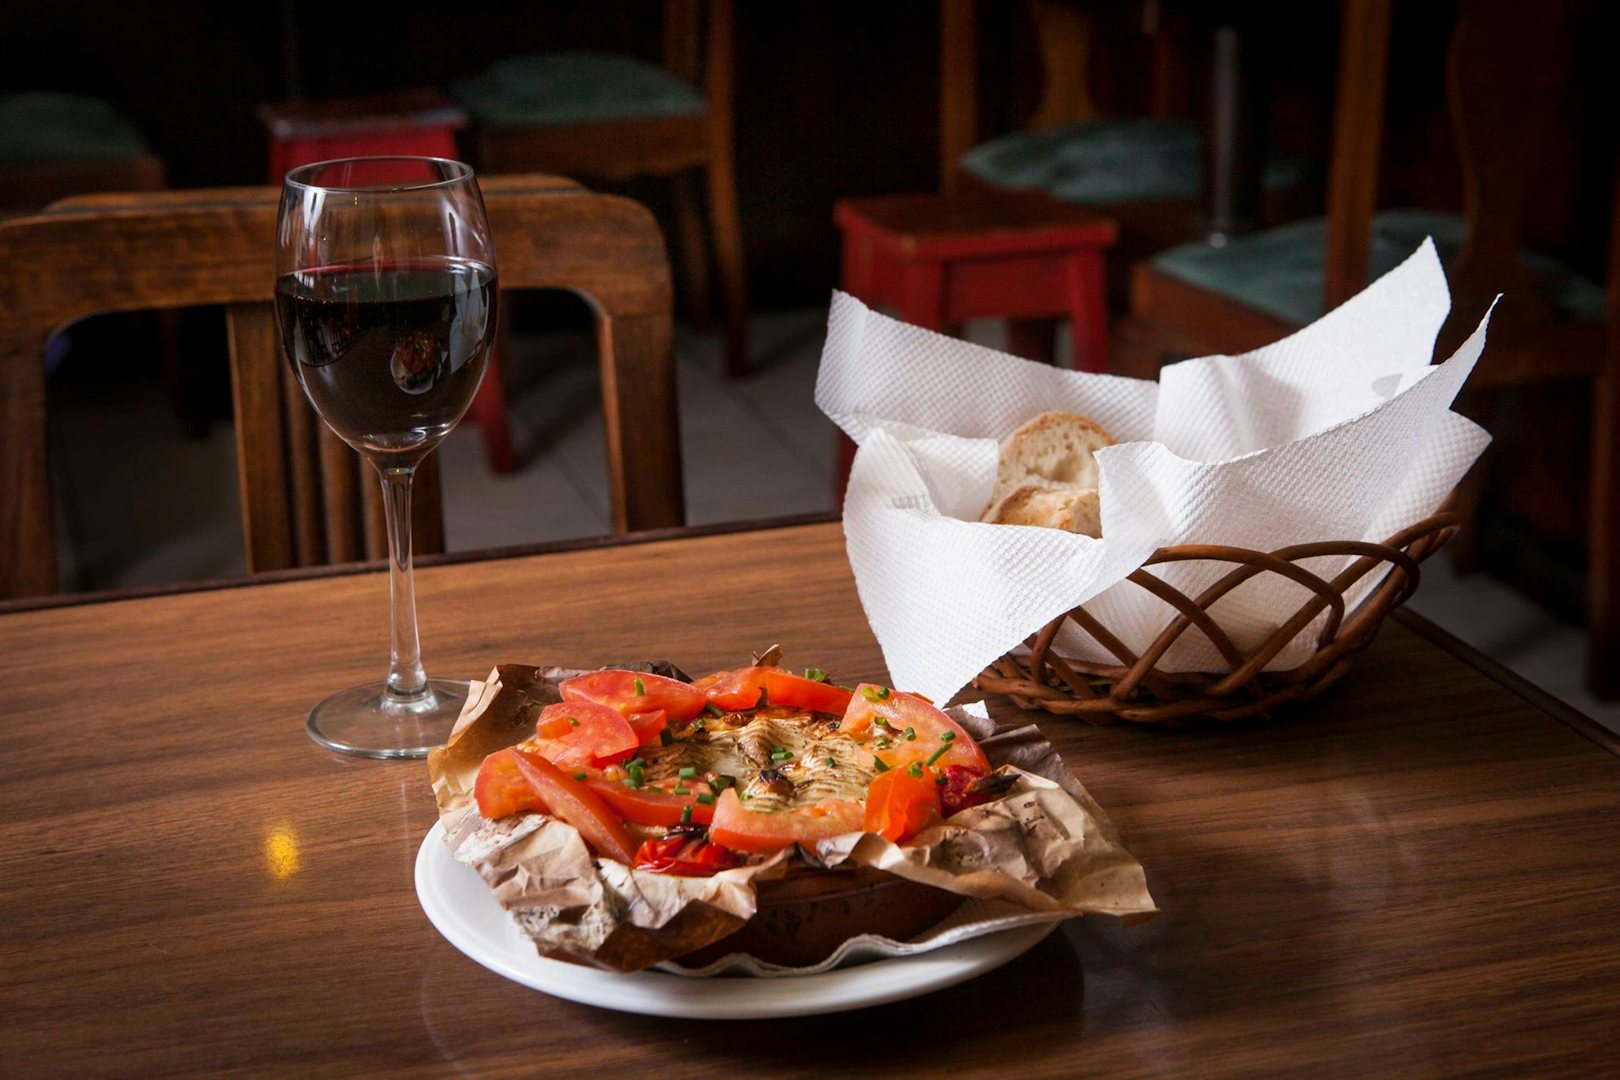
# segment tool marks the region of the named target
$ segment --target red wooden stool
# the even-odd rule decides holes
[[[1117,238],[1116,222],[1098,213],[1061,202],[1041,192],[1009,191],[951,195],[913,194],[841,200],[833,216],[843,236],[841,288],[870,306],[889,306],[904,322],[946,333],[969,318],[1007,318],[1014,352],[1045,360],[1049,349],[1028,333],[1033,321],[1068,317],[1076,368],[1100,373],[1107,365],[1107,320],[1103,254]],[[835,495],[840,504],[854,447],[844,438]]]
[[[458,158],[456,132],[468,123],[464,109],[432,89],[419,89],[357,98],[296,101],[262,105],[258,112],[269,133],[270,182],[279,185],[287,171],[305,164],[337,158],[392,155]],[[494,473],[509,473],[519,466],[511,440],[499,355],[500,334],[491,353],[486,374],[468,414],[482,431],[487,464]]]

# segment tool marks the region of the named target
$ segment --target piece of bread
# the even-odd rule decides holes
[[[997,479],[989,505],[994,509],[1018,488],[1028,486],[1051,489],[1085,490],[1098,488],[1098,471],[1094,456],[1096,450],[1115,443],[1109,433],[1087,417],[1069,413],[1047,412],[1034,417],[1010,435],[1002,444]]]
[[[1045,488],[1034,485],[1025,485],[1015,489],[986,513],[983,520],[998,524],[1030,525],[1061,529],[1093,537],[1101,537],[1100,503],[1098,489]]]

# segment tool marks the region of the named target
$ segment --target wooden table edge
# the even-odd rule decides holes
[[[802,527],[840,522],[841,514],[829,510],[795,515],[670,528],[425,555],[413,559],[416,570],[442,566],[655,543],[673,540]],[[387,571],[387,559],[270,571],[210,579],[0,600],[0,616],[38,611],[192,593],[241,589],[296,581],[332,578]]]
[[[1391,617],[1401,625],[1479,672],[1539,710],[1550,715],[1608,752],[1620,756],[1620,736],[1573,706],[1540,687],[1423,616],[1406,607],[1392,613]]]

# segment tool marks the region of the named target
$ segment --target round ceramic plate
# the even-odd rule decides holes
[[[699,1019],[747,1019],[814,1015],[868,1007],[917,996],[959,983],[1009,962],[1045,938],[1057,925],[1049,923],[1017,928],[915,956],[886,959],[814,975],[765,979],[732,977],[692,978],[656,971],[620,974],[542,958],[499,904],[475,870],[455,860],[444,843],[441,826],[435,825],[423,840],[415,865],[415,885],[423,910],[440,933],[461,952],[487,969],[521,984],[561,998],[600,1007],[642,1014]]]

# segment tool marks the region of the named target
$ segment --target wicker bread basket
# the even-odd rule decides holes
[[[1211,545],[1185,545],[1160,549],[1127,579],[1181,612],[1141,655],[1134,654],[1082,605],[1053,620],[1028,640],[1028,655],[1007,654],[975,679],[977,689],[1009,696],[1018,705],[1102,724],[1120,721],[1156,724],[1208,719],[1229,720],[1266,715],[1283,705],[1316,697],[1345,674],[1355,653],[1369,645],[1385,615],[1406,601],[1419,584],[1419,564],[1451,538],[1458,529],[1457,515],[1441,511],[1379,544],[1359,541],[1331,541],[1291,546],[1268,552]],[[1239,649],[1208,611],[1217,600],[1258,574],[1281,574],[1310,591],[1298,611],[1267,638],[1247,651]],[[1154,667],[1177,640],[1188,631],[1205,635],[1228,667],[1224,672],[1166,672]],[[1144,569],[1148,565],[1194,560],[1230,563],[1232,570],[1196,597],[1190,597]],[[1066,622],[1072,622],[1118,659],[1116,664],[1082,662],[1059,657],[1051,646]],[[1327,614],[1310,658],[1291,670],[1266,672],[1264,666],[1326,610]],[[1355,561],[1329,581],[1297,564],[1321,556],[1353,556]],[[1382,579],[1353,610],[1346,612],[1345,594],[1369,574]]]

